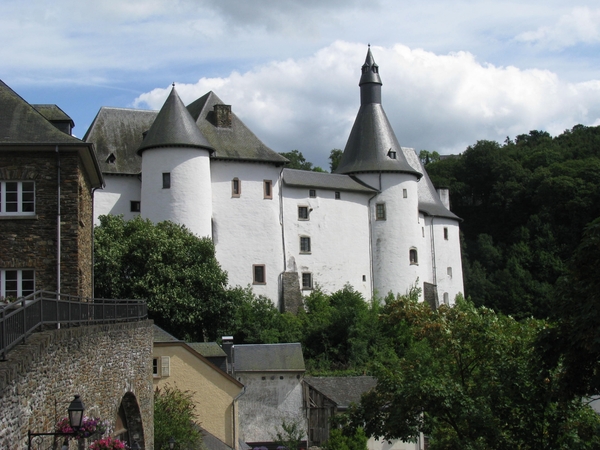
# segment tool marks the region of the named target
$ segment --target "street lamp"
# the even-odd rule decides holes
[[[76,434],[82,424],[83,418],[83,414],[85,407],[79,395],[75,395],[68,408],[69,424],[74,431],[71,433],[58,432],[50,433],[32,433],[29,429],[28,434],[28,449],[31,450],[32,438],[44,436],[67,436]],[[66,444],[63,444],[62,449],[66,448]]]
[[[169,449],[172,450],[174,449],[176,441],[174,438],[175,437],[170,437],[169,442]]]

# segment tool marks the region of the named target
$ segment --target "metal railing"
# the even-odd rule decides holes
[[[147,306],[145,301],[139,300],[91,299],[43,291],[37,291],[32,294],[16,301],[0,306],[0,361],[5,361],[7,352],[20,343],[24,342],[33,332],[40,331],[49,326],[79,326],[143,320],[147,319]]]

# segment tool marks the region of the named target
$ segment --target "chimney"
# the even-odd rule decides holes
[[[444,206],[449,210],[450,210],[449,188],[439,188],[438,187],[437,192]]]
[[[233,336],[222,336],[222,342],[221,346],[223,350],[226,354],[226,365],[228,374],[232,374],[233,370],[233,358],[232,360],[233,352]]]
[[[231,105],[215,104],[214,107],[215,125],[220,128],[231,128],[232,124],[231,113]]]

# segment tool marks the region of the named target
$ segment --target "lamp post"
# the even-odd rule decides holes
[[[169,442],[169,449],[172,450],[174,449],[176,441],[174,438],[175,437],[170,437]]]
[[[29,429],[28,434],[28,449],[31,450],[32,440],[33,438],[43,436],[54,436],[55,438],[58,436],[68,436],[76,434],[82,424],[83,414],[85,407],[79,395],[75,395],[68,408],[69,424],[74,431],[71,433],[58,432],[50,433],[32,433]],[[62,447],[63,450],[67,447],[66,440]]]

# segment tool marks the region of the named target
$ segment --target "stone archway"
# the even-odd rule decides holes
[[[124,395],[118,408],[115,429],[115,435],[125,442],[131,447],[135,440],[137,441],[142,449],[145,449],[144,431],[141,414],[137,400],[134,394],[129,392]]]

